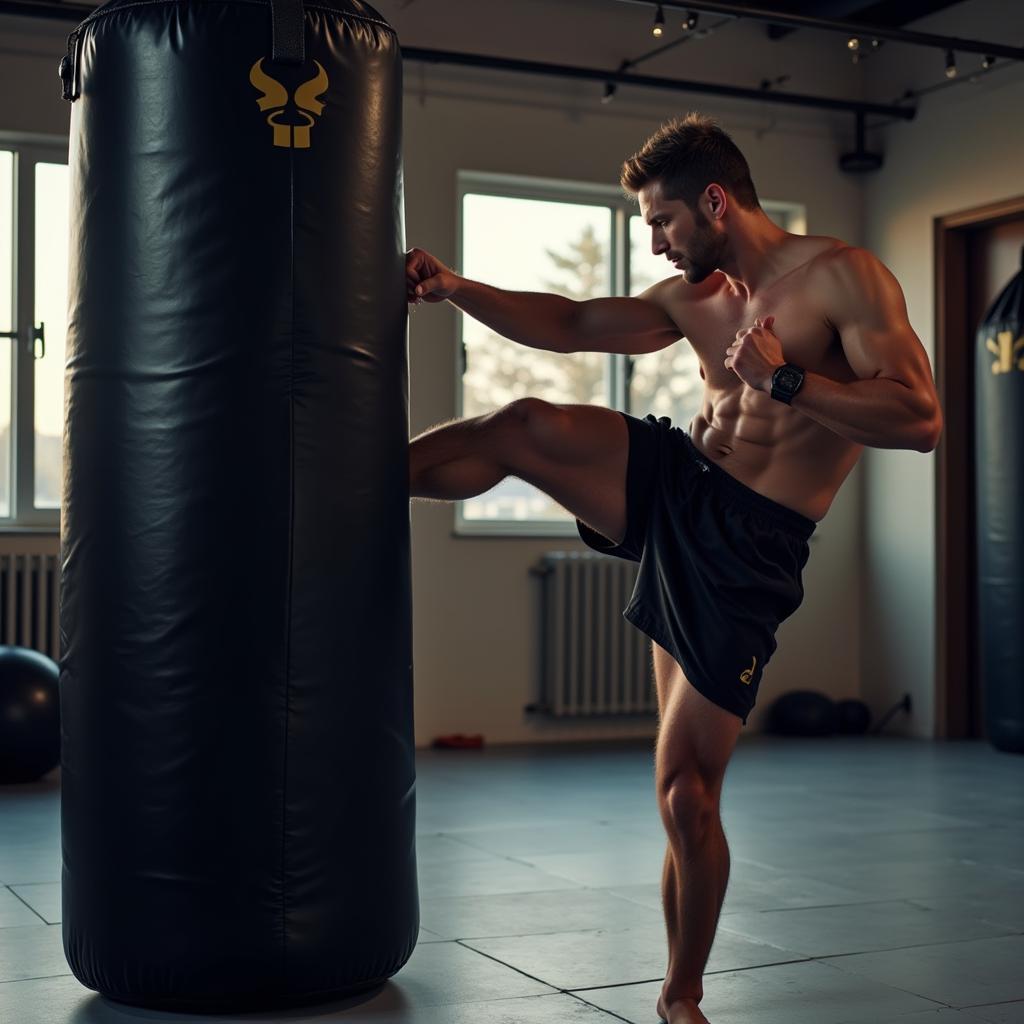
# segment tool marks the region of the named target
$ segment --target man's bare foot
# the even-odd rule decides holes
[[[694,1000],[685,999],[674,1001],[666,1007],[663,993],[659,997],[657,1005],[657,1012],[661,1021],[665,1021],[669,1024],[710,1024]]]

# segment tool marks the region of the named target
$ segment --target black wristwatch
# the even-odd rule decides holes
[[[790,363],[785,363],[774,371],[771,380],[771,398],[790,404],[793,398],[803,385],[805,372],[802,368]]]

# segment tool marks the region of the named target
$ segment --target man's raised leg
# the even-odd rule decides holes
[[[497,459],[497,432],[500,427],[500,410],[475,417],[450,421],[423,432],[409,443],[410,497],[446,501],[468,498],[488,491],[508,475],[508,471]]]
[[[534,398],[520,398],[488,414],[439,425],[417,436],[409,444],[410,497],[450,502],[484,493],[510,474],[537,487],[577,518],[618,544],[626,531],[626,484],[630,434],[623,416],[615,410],[586,404],[557,404]]]

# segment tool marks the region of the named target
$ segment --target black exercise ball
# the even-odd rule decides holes
[[[861,735],[867,732],[872,720],[872,715],[867,705],[861,701],[856,699],[839,700],[836,705],[837,719],[837,731],[842,734],[853,735]]]
[[[23,647],[0,645],[0,784],[33,782],[54,768],[60,760],[59,669],[54,661],[37,651]]]
[[[827,736],[835,732],[838,726],[836,707],[832,699],[819,692],[802,690],[789,692],[778,698],[770,708],[769,717],[769,731],[780,735],[795,736]]]

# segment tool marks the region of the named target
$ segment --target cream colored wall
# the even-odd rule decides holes
[[[704,97],[625,90],[610,108],[594,102],[594,87],[532,79],[522,81],[407,66],[404,145],[407,239],[448,259],[454,259],[456,172],[461,168],[615,184],[620,163],[664,118],[695,107],[719,115],[747,156],[762,197],[806,203],[809,231],[861,242],[862,183],[837,171],[836,158],[849,144],[848,122],[802,110],[706,102]],[[654,722],[553,723],[531,719],[522,709],[537,697],[534,669],[536,649],[529,568],[546,549],[585,549],[578,539],[454,538],[452,506],[416,502],[412,510],[417,745],[426,746],[440,733],[482,732],[489,743],[580,740],[607,737],[654,736]],[[859,467],[848,481],[812,542],[804,606],[779,631],[779,650],[765,672],[759,702],[746,731],[757,732],[766,706],[783,690],[812,687],[836,697],[860,695],[860,615],[861,483]],[[0,26],[0,129],[58,133],[67,131],[68,106],[60,100],[56,69],[68,27],[9,19]],[[449,306],[421,307],[413,319],[410,339],[411,429],[415,433],[455,415],[455,313]]]
[[[892,270],[905,290],[910,318],[934,365],[935,310],[933,220],[938,216],[1024,194],[1024,137],[1019,129],[1024,103],[1024,69],[1015,69],[933,96],[922,103],[916,121],[888,129],[883,140],[886,160],[884,171],[869,183],[866,198],[866,242]],[[935,605],[936,457],[912,452],[869,450],[863,462],[865,473],[863,656],[864,699],[877,708],[891,705],[908,692],[916,708],[907,726],[911,736],[932,737],[935,726]],[[936,31],[975,28],[979,26],[946,22]]]

